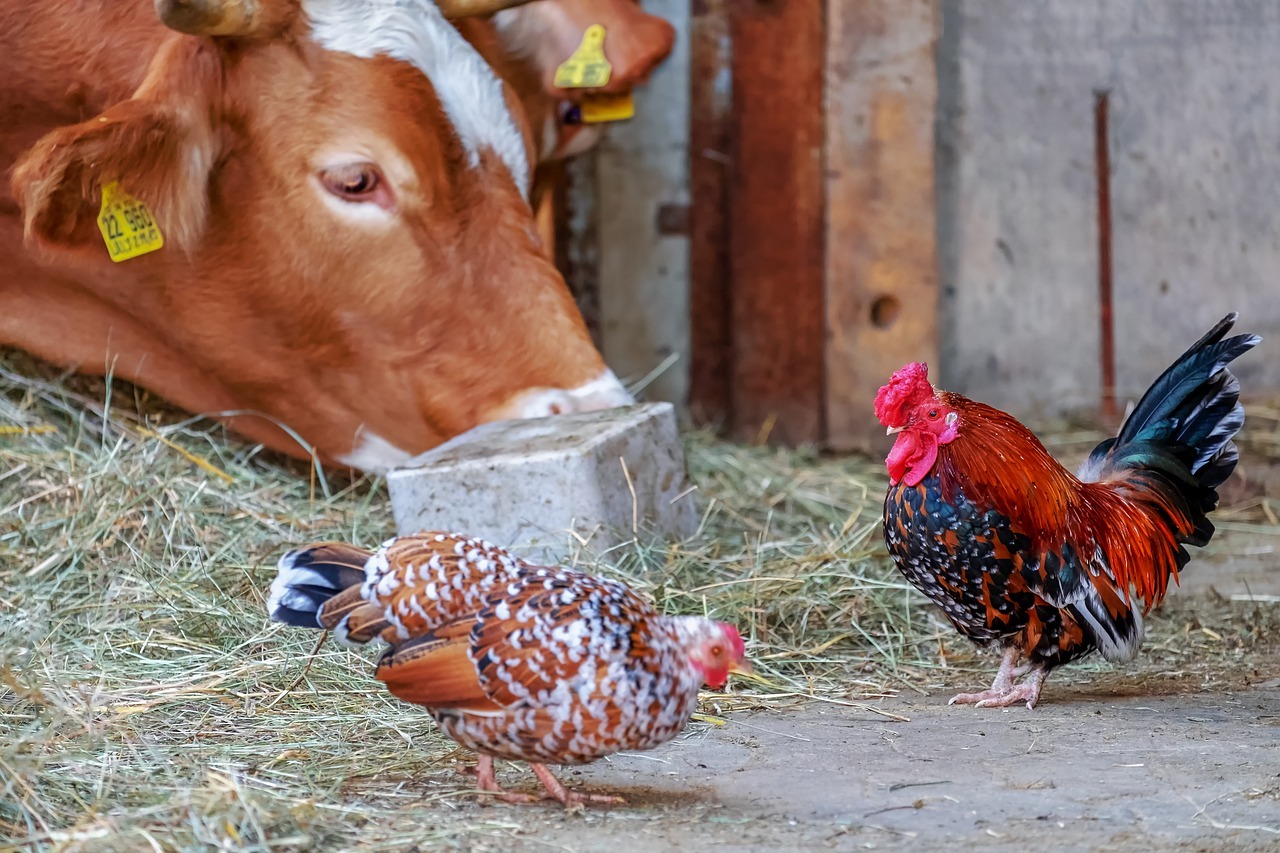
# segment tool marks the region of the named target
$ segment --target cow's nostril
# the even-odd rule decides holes
[[[542,392],[528,402],[523,408],[522,416],[530,418],[546,417],[571,413],[578,410],[574,400],[568,393],[558,390]]]

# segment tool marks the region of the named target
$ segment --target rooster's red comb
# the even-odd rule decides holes
[[[908,412],[918,404],[934,396],[934,390],[928,379],[928,368],[926,363],[913,362],[906,365],[894,373],[888,383],[880,388],[875,400],[875,413],[880,422],[887,427],[897,427],[906,425]]]

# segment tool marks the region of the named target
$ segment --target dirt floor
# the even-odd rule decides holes
[[[994,669],[905,687],[900,695],[868,703],[807,702],[784,709],[726,711],[723,725],[696,724],[677,742],[648,753],[622,756],[561,775],[571,786],[626,796],[629,805],[567,813],[556,804],[528,806],[481,805],[464,791],[467,783],[448,767],[416,792],[405,789],[402,815],[437,841],[404,849],[435,849],[438,844],[470,850],[652,851],[709,848],[736,851],[805,849],[1026,850],[1031,844],[1046,850],[1280,850],[1280,637],[1275,636],[1280,573],[1265,570],[1271,537],[1244,530],[1226,533],[1169,605],[1156,632],[1168,636],[1170,625],[1185,625],[1186,636],[1230,645],[1221,613],[1257,608],[1270,639],[1245,650],[1221,650],[1175,670],[1168,662],[1187,658],[1166,639],[1134,665],[1118,669],[1098,662],[1055,672],[1036,710],[948,707],[945,700],[960,688],[976,688]],[[501,765],[500,778],[509,788],[535,790],[531,774],[515,765]]]
[[[657,850],[715,845],[723,849],[1023,849],[1032,844],[1051,849],[1276,849],[1280,844],[1280,678],[1263,687],[1208,695],[1174,684],[1164,694],[1083,686],[1057,690],[1041,708],[986,711],[946,707],[942,695],[895,700],[878,705],[879,714],[852,708],[811,706],[788,713],[754,713],[735,716],[731,723],[642,757],[629,755],[584,771],[576,781],[632,796],[637,806],[580,816],[548,816],[541,827],[520,818],[529,847],[549,845],[572,850]]]
[[[664,748],[560,772],[570,786],[627,796],[627,806],[567,811],[553,802],[524,807],[481,803],[463,770],[473,761],[439,736],[425,712],[390,700],[368,674],[378,649],[355,653],[271,626],[261,610],[271,563],[284,547],[322,537],[376,542],[392,522],[374,489],[319,501],[302,479],[264,467],[197,432],[176,450],[123,421],[98,435],[80,421],[58,427],[77,442],[41,433],[10,453],[5,484],[22,517],[0,526],[0,839],[0,851],[108,852],[144,850],[309,851],[415,853],[419,851],[908,850],[1280,850],[1280,463],[1280,407],[1275,407],[1266,461],[1247,465],[1213,519],[1220,530],[1149,624],[1148,641],[1137,661],[1118,668],[1094,659],[1053,673],[1037,710],[947,707],[948,696],[989,684],[997,661],[977,654],[884,566],[878,528],[881,466],[753,451],[693,448],[701,489],[722,515],[699,548],[610,566],[610,572],[652,571],[656,600],[732,609],[775,686],[736,683],[710,700],[717,720],[696,722]],[[500,779],[515,790],[536,790],[527,769],[502,762]],[[1081,433],[1062,456],[1085,453],[1099,437]],[[192,463],[210,452],[227,482]],[[50,425],[56,406],[34,421]]]
[[[707,727],[652,753],[624,756],[563,776],[574,784],[629,797],[629,806],[566,815],[556,806],[465,806],[435,828],[449,834],[450,824],[469,823],[462,846],[473,849],[653,850],[715,848],[729,850],[832,849],[1026,849],[1029,844],[1052,850],[1280,850],[1280,677],[1236,690],[1206,692],[1182,681],[1132,686],[1113,676],[1095,684],[1057,685],[1038,709],[982,710],[948,707],[943,692],[884,701],[872,710],[813,704],[792,711],[739,713],[724,727]],[[520,787],[522,779],[512,767],[505,782]]]

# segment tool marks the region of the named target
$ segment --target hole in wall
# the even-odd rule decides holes
[[[887,329],[895,323],[901,312],[901,301],[895,296],[881,296],[874,300],[870,308],[870,318],[874,326],[881,329]]]

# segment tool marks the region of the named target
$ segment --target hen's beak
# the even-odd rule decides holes
[[[905,427],[902,426],[894,427],[891,426],[886,428],[886,435],[890,435],[898,433],[902,431]]]
[[[749,660],[745,659],[730,664],[729,671],[732,673],[739,673],[748,675],[753,674],[753,668]]]

